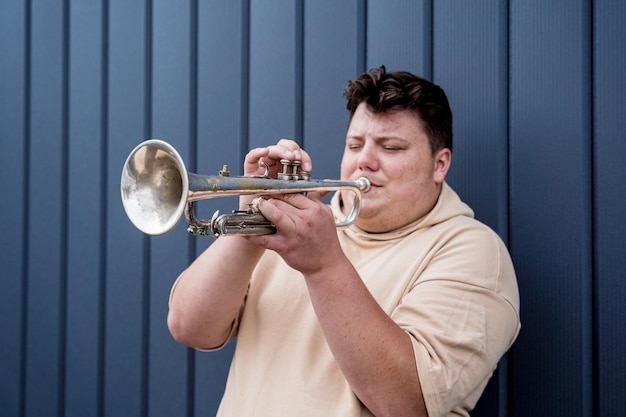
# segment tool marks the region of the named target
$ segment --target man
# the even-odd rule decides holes
[[[172,290],[168,324],[176,341],[203,350],[219,349],[236,336],[237,345],[218,416],[465,416],[474,407],[502,355],[511,346],[519,331],[519,304],[516,280],[509,254],[497,234],[473,218],[473,213],[445,182],[452,153],[452,116],[444,91],[431,83],[404,71],[387,73],[383,67],[367,72],[348,84],[345,92],[351,117],[341,167],[341,180],[353,181],[364,175],[373,184],[364,196],[360,213],[353,226],[338,232],[334,222],[351,210],[350,196],[337,192],[328,207],[316,193],[274,196],[255,200],[255,205],[278,229],[274,235],[218,238],[180,277]],[[263,174],[262,163],[266,163],[275,176],[281,159],[301,159],[305,171],[312,168],[310,156],[293,141],[281,140],[277,145],[251,150],[245,158],[245,174]],[[242,197],[242,208],[251,201]]]

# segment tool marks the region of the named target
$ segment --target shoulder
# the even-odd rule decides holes
[[[428,232],[432,239],[431,256],[426,276],[442,277],[446,279],[462,281],[473,286],[481,287],[501,294],[517,306],[517,282],[513,263],[509,251],[500,236],[491,228],[475,219],[464,216],[456,216],[432,227]]]

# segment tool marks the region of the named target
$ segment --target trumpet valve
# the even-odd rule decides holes
[[[292,176],[295,180],[296,179],[300,176],[298,175],[300,164],[301,166],[301,162],[297,160],[293,160],[291,164],[292,168]]]
[[[301,161],[297,160],[291,160],[283,159],[279,161],[283,166],[283,171],[277,175],[277,178],[281,180],[290,180],[294,181],[301,180],[310,180],[310,173],[306,171],[300,171]],[[291,173],[289,171],[291,167]]]
[[[290,167],[293,166],[294,163],[295,162],[287,159],[281,159],[280,162],[281,163],[283,167],[283,171],[280,173],[278,173],[277,178],[281,180],[293,180],[298,178],[294,178],[293,174],[288,172]]]
[[[228,166],[229,165],[224,164],[222,170],[219,171],[219,175],[225,177],[226,177],[230,176],[230,172]]]

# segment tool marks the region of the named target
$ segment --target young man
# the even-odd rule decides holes
[[[237,346],[218,416],[464,416],[474,407],[502,355],[511,346],[519,331],[519,298],[514,270],[506,248],[493,230],[473,219],[473,212],[445,182],[452,154],[452,116],[445,93],[438,86],[406,72],[387,72],[384,67],[367,72],[348,84],[345,92],[351,117],[341,167],[341,180],[353,181],[364,175],[371,181],[371,189],[364,194],[359,215],[352,227],[337,231],[335,221],[350,211],[350,196],[337,192],[328,207],[316,193],[273,196],[257,200],[256,207],[277,227],[276,235],[219,238],[180,276],[172,291],[168,324],[175,339],[186,345],[207,350],[219,349],[236,336]],[[281,159],[301,159],[304,170],[311,170],[311,159],[294,141],[280,140],[277,145],[251,150],[245,158],[245,174],[262,174],[261,163],[267,164],[275,176]],[[241,198],[243,207],[251,199]]]

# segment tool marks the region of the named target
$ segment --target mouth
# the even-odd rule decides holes
[[[370,188],[378,188],[382,186],[370,178],[369,177],[365,177],[369,180],[370,184]]]

